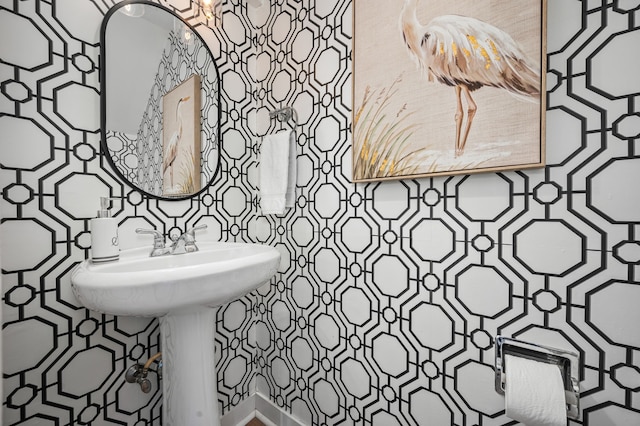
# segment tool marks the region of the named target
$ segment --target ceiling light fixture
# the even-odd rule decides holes
[[[198,5],[200,10],[207,20],[208,21],[213,21],[213,27],[219,27],[222,22],[222,6],[223,0],[197,0]]]

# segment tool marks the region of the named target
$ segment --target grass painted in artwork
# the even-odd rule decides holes
[[[412,113],[407,112],[406,104],[397,112],[390,111],[389,102],[398,92],[397,86],[401,81],[401,77],[397,77],[389,88],[383,88],[378,91],[367,87],[361,104],[354,116],[354,157],[353,172],[354,178],[358,180],[402,176],[416,174],[420,165],[419,156],[427,149],[410,150],[407,143],[417,126],[407,124],[407,120],[411,117]]]
[[[183,156],[183,159],[178,170],[180,188],[179,189],[179,193],[186,194],[190,194],[196,192],[200,188],[196,188],[195,165],[195,160],[193,152],[191,152],[188,154]]]
[[[420,124],[408,124],[414,112],[409,112],[405,103],[397,112],[391,111],[390,102],[398,93],[397,85],[401,84],[402,76],[396,78],[388,89],[373,90],[367,85],[361,104],[354,115],[353,175],[355,180],[365,180],[408,177],[424,174],[442,174],[458,173],[479,168],[497,156],[491,155],[485,158],[478,158],[471,160],[450,157],[447,153],[426,144],[421,148],[413,149],[408,143]]]

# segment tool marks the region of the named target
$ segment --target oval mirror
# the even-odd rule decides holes
[[[102,149],[116,173],[133,186],[153,197],[168,199],[186,199],[204,190],[214,178],[219,166],[220,104],[220,82],[219,73],[211,53],[203,39],[192,27],[171,11],[159,5],[145,1],[122,2],[109,10],[101,26],[101,115]]]

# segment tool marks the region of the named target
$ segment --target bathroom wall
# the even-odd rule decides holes
[[[114,196],[113,211],[120,224],[121,247],[151,246],[151,238],[135,235],[135,227],[155,228],[169,234],[203,222],[209,227],[198,235],[198,240],[241,240],[254,219],[248,172],[255,159],[251,149],[251,128],[246,122],[252,84],[250,57],[254,56],[247,7],[242,1],[225,6],[225,30],[207,29],[189,1],[173,0],[162,4],[175,9],[197,28],[210,47],[224,78],[229,80],[221,99],[227,145],[222,147],[221,175],[207,191],[190,201],[166,202],[149,199],[119,181],[99,151],[99,31],[102,18],[114,1],[0,1],[0,104],[0,161],[2,278],[4,424],[87,424],[160,425],[161,393],[153,376],[153,391],[146,395],[122,379],[127,367],[144,361],[159,350],[157,320],[102,315],[82,308],[71,293],[69,275],[73,267],[89,255],[89,221],[97,213],[99,196]],[[257,349],[249,339],[254,295],[229,305],[219,311],[217,348],[221,410],[225,412],[252,392],[253,363]]]
[[[0,333],[0,369],[2,368],[3,362],[3,358],[2,333]],[[0,387],[0,400],[4,401],[3,387]],[[2,316],[2,303],[0,303],[0,319]],[[2,286],[2,275],[0,272],[0,289]],[[2,263],[2,254],[0,249],[0,266]],[[2,418],[0,415],[0,426],[3,424]],[[1,214],[0,217],[1,219]]]
[[[570,423],[596,426],[640,424],[640,324],[638,268],[640,261],[640,196],[635,184],[640,177],[640,113],[637,103],[640,60],[635,52],[640,38],[638,1],[550,0],[548,22],[547,165],[544,169],[351,185],[350,181],[352,12],[354,3],[348,0],[274,1],[259,10],[258,98],[262,111],[289,104],[299,112],[297,206],[282,217],[267,217],[283,259],[276,285],[258,300],[259,364],[258,389],[308,425],[487,425],[510,424],[504,413],[504,399],[493,390],[494,337],[499,334],[577,351],[585,362],[581,369],[583,421]],[[395,0],[379,12],[398,16],[404,2]],[[258,118],[258,134],[274,131],[278,126]],[[437,99],[434,108],[455,103],[452,89],[450,99]],[[418,2],[426,24],[429,14],[427,1]],[[429,91],[434,83],[426,83],[414,89]]]
[[[581,352],[584,420],[572,424],[619,425],[639,424],[640,354],[637,268],[640,263],[638,173],[638,57],[632,53],[639,41],[637,1],[549,0],[548,167],[540,170],[411,180],[363,185],[350,184],[351,0],[276,1],[252,11],[241,1],[225,2],[224,31],[200,28],[222,70],[224,123],[221,178],[197,200],[173,203],[148,200],[119,181],[99,154],[98,85],[98,29],[109,2],[58,0],[54,3],[0,1],[0,40],[0,62],[0,180],[2,189],[0,239],[3,254],[4,424],[45,421],[57,424],[160,424],[160,393],[144,395],[121,379],[126,367],[158,350],[157,321],[105,316],[80,308],[69,290],[69,271],[89,253],[88,220],[96,213],[98,194],[121,196],[124,203],[114,202],[124,247],[151,243],[132,233],[139,225],[168,231],[202,222],[210,225],[202,239],[259,241],[276,246],[284,256],[279,273],[270,285],[220,311],[217,327],[220,404],[226,412],[256,388],[309,425],[507,425],[502,398],[493,392],[493,337],[501,333]],[[281,127],[268,119],[268,110],[288,103],[299,112],[297,205],[282,218],[259,216],[256,167],[261,135]],[[186,16],[192,16],[186,0],[171,1]],[[388,13],[397,13],[403,3],[390,1]]]

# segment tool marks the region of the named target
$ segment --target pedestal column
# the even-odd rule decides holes
[[[184,313],[173,313],[160,318],[161,344],[163,367],[163,426],[220,426],[217,391],[217,380],[214,360],[215,330],[217,308],[198,308]]]

